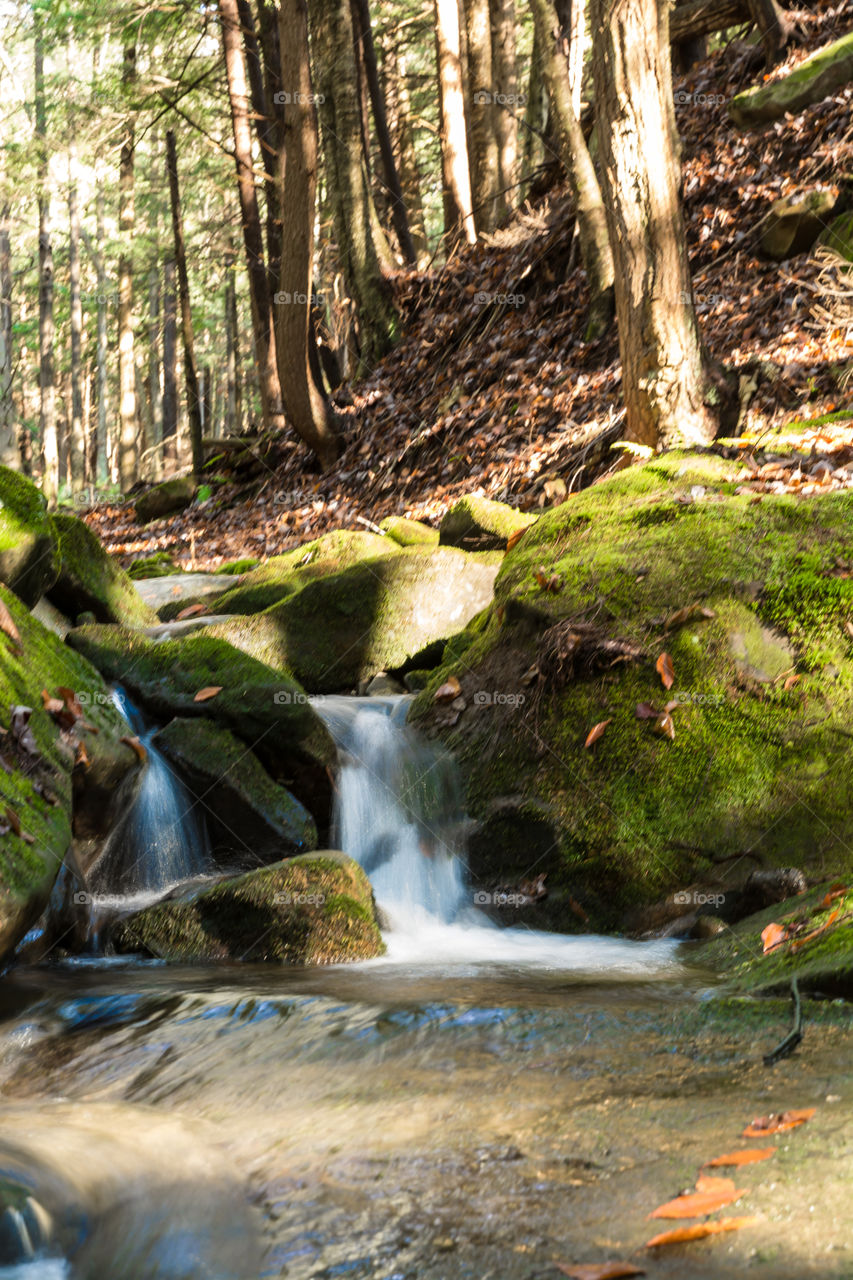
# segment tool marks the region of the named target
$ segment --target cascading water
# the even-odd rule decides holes
[[[147,751],[147,763],[139,792],[130,810],[111,835],[90,876],[90,888],[97,892],[127,896],[160,892],[179,882],[205,875],[212,870],[211,847],[204,818],[184,785],[152,742],[156,727],[147,725],[144,718],[129,700],[124,690],[117,686],[112,695],[115,703]]]
[[[516,927],[498,927],[476,905],[476,898],[466,880],[464,860],[466,821],[456,767],[450,755],[428,743],[404,722],[410,697],[325,697],[314,702],[338,746],[341,760],[334,811],[334,838],[338,846],[361,864],[369,876],[387,924],[388,961],[473,967],[510,965],[618,976],[644,979],[677,963],[672,941],[638,943],[595,935],[569,936]]]

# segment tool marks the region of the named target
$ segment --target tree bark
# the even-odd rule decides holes
[[[69,144],[69,186],[68,190],[69,238],[70,375],[71,406],[70,425],[70,455],[72,488],[77,492],[85,482],[86,458],[86,444],[83,425],[83,374],[82,367],[83,321],[80,267],[80,224],[76,166],[77,166],[76,145],[73,138]]]
[[[176,267],[174,257],[168,257],[164,263],[163,296],[163,455],[164,463],[177,461],[178,396],[177,369],[177,318]]]
[[[518,88],[515,0],[489,0],[490,11],[493,75],[496,97],[494,120],[498,152],[498,175],[503,216],[508,215],[517,201],[515,186],[518,176],[518,110],[521,104]]]
[[[275,335],[286,400],[287,412],[295,430],[314,452],[324,470],[331,468],[343,447],[333,409],[313,378],[309,366],[309,333],[313,262],[316,180],[318,153],[317,124],[310,73],[306,0],[282,0],[279,13],[282,87],[290,95],[284,161],[278,176],[283,189],[285,172],[289,233],[283,248],[280,287],[283,294],[290,297],[290,304],[275,308]]]
[[[543,163],[545,152],[544,136],[547,124],[548,110],[548,96],[542,69],[543,49],[534,26],[523,126],[522,165],[522,174],[525,181],[529,182],[535,172]]]
[[[598,137],[610,239],[615,261],[615,290],[626,419],[626,439],[656,448],[709,443],[715,437],[718,420],[714,405],[718,395],[700,340],[693,300],[679,192],[678,142],[674,117],[667,6],[652,0],[593,0],[593,61]]]
[[[382,273],[375,245],[374,224],[379,225],[366,177],[361,137],[351,14],[348,0],[314,0],[311,11],[313,45],[318,73],[318,98],[323,129],[323,146],[339,256],[347,289],[356,306],[361,370],[372,367],[392,346],[397,337],[399,322],[389,281]]]
[[[257,141],[265,176],[264,189],[266,212],[266,246],[268,285],[270,296],[276,291],[280,268],[282,223],[276,174],[281,148],[278,121],[267,93],[264,75],[264,61],[258,41],[254,18],[249,0],[237,0],[245,54],[245,60]],[[262,33],[266,34],[270,31],[269,25]]]
[[[566,60],[563,55],[559,28],[552,0],[530,0],[542,58],[542,70],[548,90],[552,119],[556,129],[561,159],[568,176],[574,199],[582,258],[591,295],[589,312],[584,337],[589,341],[600,338],[610,326],[614,307],[614,265],[605,210],[598,181],[578,116],[574,110]]]
[[[202,427],[198,376],[195,358],[193,331],[180,200],[176,145],[174,132],[170,130],[166,135],[167,160],[176,268],[178,280],[184,357],[184,370],[187,393],[187,407],[193,474],[198,480],[203,469]]]
[[[403,196],[407,211],[410,230],[418,265],[424,265],[428,258],[428,243],[425,226],[421,180],[415,148],[404,56],[397,51],[394,40],[387,40],[382,51],[386,99],[390,127]]]
[[[261,407],[265,431],[282,431],[285,426],[280,375],[277,363],[273,318],[273,298],[270,291],[254,177],[248,91],[237,0],[219,0],[223,44],[234,139],[238,190],[242,218],[253,326],[255,352],[261,395]]]
[[[679,4],[672,10],[670,18],[670,39],[673,44],[678,45],[685,41],[698,38],[724,29],[751,21],[751,16],[747,0],[688,0],[683,4]]]
[[[49,505],[55,507],[59,489],[59,450],[56,411],[54,354],[55,328],[53,297],[54,285],[50,217],[50,204],[47,141],[47,127],[44,70],[44,40],[41,16],[35,16],[35,139],[37,155],[37,177],[39,228],[39,270],[40,436],[44,467],[43,489]]]
[[[495,116],[496,111],[489,0],[463,0],[468,61],[468,94],[466,103],[468,118],[468,139],[474,221],[479,234],[492,231],[497,224],[499,209],[499,159]]]
[[[0,206],[0,464],[20,471],[21,463],[14,400],[12,392],[13,372],[12,276],[10,227],[11,205],[7,199]]]
[[[99,248],[96,261],[98,296],[97,329],[97,400],[98,412],[92,471],[99,482],[105,483],[109,477],[108,454],[108,381],[107,358],[108,335],[107,328],[107,309],[108,305],[106,272],[103,247],[105,242],[104,207],[103,185],[99,177],[96,183],[96,229]]]
[[[241,434],[243,426],[239,331],[235,269],[235,252],[230,246],[225,255],[225,272],[226,276],[225,301],[226,363],[226,434]]]
[[[133,265],[132,250],[135,228],[134,184],[135,180],[135,121],[129,108],[125,121],[120,157],[119,192],[119,218],[118,225],[122,246],[118,269],[119,283],[119,447],[118,451],[119,481],[123,491],[127,493],[138,477],[138,450],[137,445],[138,413],[134,340],[133,291]],[[124,49],[122,84],[127,91],[136,82],[136,47],[129,46]]]
[[[439,95],[445,237],[454,238],[462,233],[470,244],[476,243],[477,233],[472,204],[461,55],[461,39],[458,0],[435,0],[436,42]]]

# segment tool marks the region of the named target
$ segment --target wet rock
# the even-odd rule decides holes
[[[57,537],[60,564],[58,578],[48,591],[48,599],[68,617],[76,618],[84,611],[91,613],[93,621],[122,623],[132,626],[152,625],[157,619],[153,609],[143,601],[130,578],[106,552],[97,536],[81,519],[69,514],[56,514],[50,519]]]
[[[32,606],[55,581],[59,570],[59,560],[56,536],[50,521],[43,496],[33,483],[22,475],[5,467],[0,467],[0,582],[8,586],[25,604]]]
[[[192,503],[196,492],[196,481],[190,476],[172,478],[140,495],[134,505],[137,518],[142,524],[183,511]]]
[[[458,501],[442,519],[439,532],[439,541],[442,546],[451,546],[470,551],[504,550],[508,540],[513,534],[535,522],[537,517],[519,511],[506,504],[473,495],[469,495]]]
[[[386,672],[379,672],[369,680],[361,691],[367,696],[393,696],[400,695],[406,692],[406,686]]]
[[[305,855],[197,890],[187,897],[172,897],[133,915],[113,922],[108,928],[111,944],[121,953],[145,953],[171,961],[204,962],[226,959],[301,964],[337,963],[375,957],[384,951],[374,907],[370,883],[358,864],[338,851]]]
[[[689,933],[692,938],[698,940],[706,940],[716,937],[725,931],[726,925],[722,920],[715,916],[699,915]]]
[[[808,887],[806,876],[798,867],[783,867],[757,870],[751,873],[746,882],[743,892],[743,914],[751,913],[805,892]]]

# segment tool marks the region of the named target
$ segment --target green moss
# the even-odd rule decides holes
[[[27,605],[33,605],[55,580],[58,570],[56,539],[48,518],[45,500],[35,485],[21,474],[0,466],[0,583],[6,583]]]
[[[442,519],[439,532],[439,544],[471,550],[491,550],[504,549],[509,538],[515,533],[526,528],[536,521],[536,516],[521,512],[505,504],[473,495],[468,495],[457,502]]]
[[[183,572],[180,566],[176,565],[167,552],[159,552],[133,560],[127,570],[128,576],[133,580],[140,580],[174,575]]]
[[[814,53],[786,76],[761,87],[750,89],[735,96],[730,104],[729,113],[734,122],[742,128],[748,128],[780,118],[787,112],[795,114],[808,105],[818,102],[849,81],[853,68],[853,32]]]
[[[384,518],[380,523],[380,527],[392,541],[403,547],[418,545],[437,545],[439,540],[439,532],[425,523],[397,516],[392,516]]]
[[[248,557],[226,562],[214,571],[217,574],[238,576],[249,572],[258,566],[260,562],[258,558]]]
[[[107,554],[94,532],[80,518],[67,514],[57,514],[52,517],[52,524],[57,537],[60,560],[59,576],[49,592],[50,601],[72,620],[85,611],[91,612],[99,622],[122,622],[132,626],[156,625],[157,615],[140,597],[128,575]]]

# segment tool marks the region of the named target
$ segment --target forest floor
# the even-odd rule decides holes
[[[615,328],[602,340],[587,344],[581,336],[588,292],[578,258],[568,194],[560,184],[517,212],[509,226],[475,246],[459,248],[441,268],[399,274],[395,281],[405,335],[393,352],[339,400],[347,446],[336,468],[321,476],[302,443],[285,438],[256,449],[251,467],[223,477],[212,498],[174,517],[139,526],[131,502],[99,504],[84,514],[106,544],[123,562],[164,550],[183,568],[210,569],[240,557],[268,557],[331,528],[358,528],[394,513],[435,522],[459,496],[474,491],[532,511],[560,501],[625,461],[611,446],[621,432],[620,366]],[[840,184],[845,208],[853,193],[843,187],[853,169],[853,84],[817,105],[758,131],[741,132],[726,114],[733,95],[763,78],[747,45],[735,41],[714,53],[676,84],[676,118],[683,141],[683,191],[694,298],[704,340],[716,358],[758,382],[741,424],[744,438],[766,444],[782,429],[835,412],[832,465],[846,461],[853,436],[838,416],[852,400],[839,389],[839,373],[853,358],[848,332],[815,318],[820,267],[810,253],[777,263],[759,256],[758,242],[764,218],[774,200],[813,185]],[[777,78],[850,26],[845,0],[802,14],[802,40],[771,76]],[[800,442],[814,456],[815,432]]]

